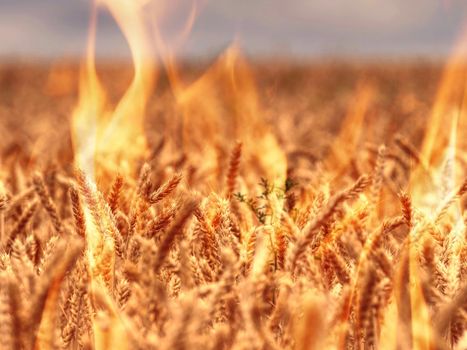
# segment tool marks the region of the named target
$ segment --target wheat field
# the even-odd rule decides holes
[[[0,70],[0,134],[3,140],[0,149],[0,349],[467,349],[467,255],[464,195],[467,191],[465,147],[463,138],[462,91],[439,64],[326,64],[304,65],[277,63],[247,65],[240,57],[228,56],[208,68],[188,67],[183,74],[195,82],[178,97],[169,87],[167,77],[161,76],[157,91],[150,95],[142,132],[147,140],[146,148],[131,159],[131,167],[122,158],[112,158],[112,143],[93,161],[96,171],[94,177],[75,164],[76,152],[70,129],[70,117],[77,100],[78,68],[69,62],[51,68],[34,65],[3,65]],[[109,88],[109,101],[118,101],[132,73],[126,68],[108,65],[99,70]],[[122,137],[125,148],[131,148],[135,140]],[[436,125],[435,105],[444,118]],[[461,112],[451,114],[445,112],[455,107]]]

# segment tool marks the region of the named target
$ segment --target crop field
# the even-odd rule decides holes
[[[55,64],[6,63],[0,67],[0,345],[1,349],[467,349],[467,259],[465,202],[467,159],[465,140],[465,66],[454,59],[447,64],[423,62],[346,63],[248,62],[233,47],[213,62],[181,65],[182,69],[160,74],[156,87],[146,94],[128,65],[104,63],[84,79],[76,63],[63,61]]]

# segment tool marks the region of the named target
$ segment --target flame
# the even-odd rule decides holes
[[[465,137],[464,131],[467,124],[466,112],[464,107],[467,100],[467,27],[460,38],[445,68],[427,126],[422,146],[421,155],[422,160],[427,165],[419,165],[414,171],[411,177],[412,194],[415,205],[423,210],[427,216],[431,216],[440,202],[453,191],[456,183],[456,148],[465,146],[462,143]]]
[[[445,127],[445,125],[453,125],[453,119],[458,117],[461,126],[465,126],[465,112],[463,107],[467,100],[467,90],[466,86],[467,70],[467,28],[460,39],[446,67],[439,87],[426,132],[422,147],[422,157],[433,165],[439,158],[449,141],[450,135],[450,129]]]
[[[278,142],[263,117],[263,113],[259,104],[256,87],[247,63],[241,56],[238,46],[234,44],[224,52],[214,64],[199,78],[193,83],[186,85],[181,79],[176,66],[172,60],[168,65],[168,70],[177,105],[182,115],[182,144],[185,151],[194,157],[198,156],[202,160],[199,164],[208,169],[214,169],[218,167],[219,157],[216,151],[219,145],[226,141],[233,145],[236,139],[243,142],[243,158],[245,163],[264,177],[282,186],[285,180],[286,172],[286,158]],[[257,184],[257,178],[251,181],[252,186]]]
[[[92,12],[89,37],[87,45],[87,54],[85,62],[80,74],[79,93],[79,101],[73,113],[71,121],[72,134],[75,152],[76,162],[77,166],[82,169],[87,174],[94,177],[94,157],[97,151],[96,147],[97,139],[97,124],[102,118],[105,112],[106,96],[97,76],[95,62],[95,58],[96,14],[96,7],[93,7]]]
[[[134,70],[132,82],[117,105],[113,110],[108,105],[106,95],[97,75],[95,59],[96,18],[97,6],[93,7],[91,26],[87,49],[86,61],[81,73],[80,82],[80,92],[78,104],[72,116],[72,129],[74,133],[74,142],[77,166],[85,171],[88,176],[95,177],[104,173],[106,169],[119,170],[125,173],[134,174],[137,160],[141,159],[146,151],[146,140],[144,134],[144,117],[146,105],[153,85],[156,72],[151,45],[151,37],[145,14],[146,1],[112,0],[98,0],[97,5],[107,8],[119,25],[130,49]]]

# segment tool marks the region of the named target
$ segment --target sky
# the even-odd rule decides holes
[[[244,52],[253,56],[309,57],[344,56],[358,57],[389,56],[423,56],[442,57],[447,55],[463,30],[467,12],[467,0],[462,0],[204,0],[197,10],[197,16],[190,34],[177,54],[184,57],[200,57],[213,55],[223,50],[236,39]],[[89,24],[90,0],[0,0],[0,58],[31,57],[36,58],[81,57],[84,51]],[[98,56],[103,57],[126,57],[128,49],[124,39],[112,18],[103,10],[99,14],[98,29]],[[177,15],[167,16],[164,21],[168,32],[174,31],[183,24],[191,7],[190,0],[154,0],[154,2],[177,3]],[[144,0],[124,0],[129,1],[148,1]]]

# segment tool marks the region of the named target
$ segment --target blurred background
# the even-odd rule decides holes
[[[388,145],[396,133],[403,130],[417,145],[421,142],[428,116],[439,101],[439,87],[449,92],[442,96],[442,106],[461,106],[463,99],[456,96],[466,90],[467,68],[447,69],[447,86],[442,84],[449,57],[467,57],[467,44],[461,54],[450,55],[464,32],[467,0],[117,0],[108,4],[134,5],[133,1],[141,2],[145,6],[144,21],[157,17],[157,24],[150,27],[149,46],[153,43],[153,26],[157,27],[165,44],[174,50],[180,65],[180,80],[192,97],[190,115],[195,111],[202,122],[209,113],[223,120],[236,120],[237,116],[225,113],[243,110],[237,105],[259,106],[255,112],[270,127],[281,146],[292,154],[313,155],[313,161],[322,158],[337,133],[346,128],[356,132],[355,144],[360,141],[374,146],[384,142]],[[71,153],[67,151],[71,145],[69,123],[79,97],[79,62],[85,55],[93,0],[0,0],[0,134],[6,151],[15,162],[21,153],[25,163],[32,167],[40,155],[47,154],[67,160]],[[119,27],[107,10],[101,8],[98,13],[96,53],[99,60],[98,75],[112,107],[117,106],[132,80],[133,73],[128,45]],[[176,98],[166,69],[161,68],[146,105],[144,125],[151,148],[157,146],[162,134],[175,141],[180,133],[184,112]],[[232,70],[242,82],[241,89],[230,85]],[[222,54],[236,42],[241,52],[229,55]],[[450,112],[445,107],[435,109],[440,113]],[[154,41],[154,49],[164,47]],[[235,100],[230,97],[236,93],[240,94]],[[226,143],[225,153],[232,146]]]
[[[258,57],[306,58],[333,57],[369,58],[373,57],[444,57],[449,51],[462,29],[467,8],[467,1],[463,0],[306,0],[212,0],[201,4],[190,35],[177,55],[187,58],[213,56],[226,48],[236,37],[246,55]],[[46,59],[58,57],[78,57],[83,56],[89,22],[90,0],[0,0],[0,58],[5,59],[16,59],[20,57],[32,59]],[[98,56],[105,58],[125,57],[128,53],[125,42],[115,23],[104,11],[100,11],[98,28]],[[178,26],[177,21],[172,18],[165,26]],[[175,0],[179,5],[183,7],[183,1]],[[186,20],[182,12],[180,23]]]

